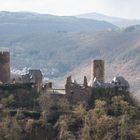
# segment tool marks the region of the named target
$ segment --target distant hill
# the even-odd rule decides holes
[[[111,23],[117,26],[122,27],[126,27],[134,25],[140,25],[140,20],[136,20],[138,19],[134,20],[121,18],[117,17],[107,16],[103,14],[95,13],[89,13],[85,14],[77,15],[76,17],[87,19],[90,19],[102,21],[106,21]]]
[[[112,24],[105,21],[101,21],[86,19],[80,19],[75,17],[57,16],[50,15],[44,14],[31,13],[21,12],[0,12],[0,35],[3,34],[20,34],[40,32],[45,32],[64,31],[74,32],[87,31],[95,31],[115,29],[117,28],[116,26]]]

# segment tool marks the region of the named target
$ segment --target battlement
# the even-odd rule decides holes
[[[10,53],[6,51],[1,52],[0,50],[0,63],[10,63]]]
[[[0,47],[0,52],[4,52],[2,53],[6,52],[10,53],[9,49],[4,47]]]
[[[0,55],[9,55],[11,53],[8,51],[1,51],[0,49]]]

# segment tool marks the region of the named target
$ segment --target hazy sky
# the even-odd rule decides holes
[[[133,18],[140,19],[140,0],[0,0],[0,11],[32,11],[41,13],[45,13],[59,15],[73,15],[82,13],[97,12],[109,15],[114,16],[129,18]]]

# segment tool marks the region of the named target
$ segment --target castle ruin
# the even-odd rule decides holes
[[[123,77],[119,76],[120,77],[116,77],[109,83],[108,84],[105,80],[105,75],[104,60],[93,60],[92,63],[91,78],[89,82],[88,81],[86,76],[84,76],[82,84],[79,84],[75,81],[73,81],[71,76],[67,77],[65,88],[61,89],[55,88],[52,87],[52,83],[51,82],[44,84],[43,83],[43,76],[40,70],[38,69],[32,69],[28,71],[30,72],[26,74],[21,76],[20,81],[12,80],[10,78],[10,53],[6,51],[4,52],[0,52],[0,79],[1,83],[0,88],[0,93],[4,93],[4,91],[10,91],[8,92],[13,93],[12,91],[13,89],[20,94],[23,90],[27,92],[35,92],[43,94],[47,94],[51,96],[52,99],[64,98],[68,100],[70,104],[76,104],[80,102],[89,102],[91,99],[92,95],[95,95],[96,89],[102,89],[104,94],[102,95],[99,92],[97,93],[99,97],[101,96],[110,96],[110,92],[105,92],[114,89],[120,93],[129,90],[129,84]]]

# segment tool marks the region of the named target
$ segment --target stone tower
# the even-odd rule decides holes
[[[93,79],[97,78],[96,79],[96,80],[102,83],[104,83],[104,74],[105,76],[104,71],[104,60],[93,60]]]
[[[9,51],[0,51],[0,80],[2,83],[6,83],[10,81],[10,55]]]

